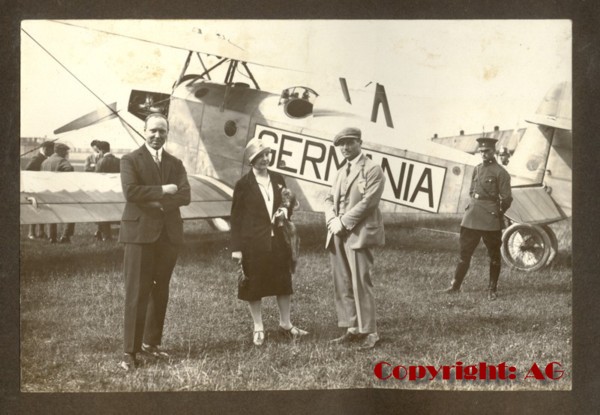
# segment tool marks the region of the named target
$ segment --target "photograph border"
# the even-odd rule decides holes
[[[4,170],[0,199],[4,201],[1,238],[2,248],[0,299],[2,310],[2,340],[0,347],[1,376],[0,413],[136,413],[140,412],[263,413],[432,413],[592,413],[600,408],[598,393],[600,389],[600,323],[600,283],[598,279],[598,219],[595,215],[598,183],[590,178],[600,177],[595,157],[600,147],[594,133],[599,131],[597,75],[600,71],[600,60],[598,55],[600,16],[597,6],[581,2],[506,1],[499,3],[488,1],[454,1],[444,6],[432,1],[405,3],[401,6],[392,2],[318,1],[277,2],[273,1],[236,3],[231,1],[215,2],[151,2],[141,10],[137,5],[110,0],[88,5],[66,7],[64,2],[43,3],[26,0],[11,5],[3,18],[3,36],[2,90],[8,110],[1,115],[5,129],[3,163]],[[188,19],[192,17],[206,19],[501,19],[571,19],[573,23],[573,129],[577,142],[573,147],[573,377],[573,390],[544,392],[440,391],[367,389],[302,391],[99,393],[21,393],[19,355],[19,141],[19,101],[20,21],[28,19],[55,18],[84,19],[133,18]]]

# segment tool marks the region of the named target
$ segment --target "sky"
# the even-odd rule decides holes
[[[249,65],[261,88],[279,93],[284,88],[295,85],[310,86],[323,96],[330,94],[340,97],[339,76],[345,76],[354,98],[369,110],[376,82],[384,85],[392,111],[395,128],[413,139],[429,139],[435,132],[440,136],[456,135],[462,129],[467,134],[490,130],[496,125],[508,129],[524,126],[524,119],[535,111],[546,92],[555,83],[571,79],[572,45],[571,21],[565,20],[314,20],[74,21],[70,22],[156,41],[161,45],[79,28],[51,21],[22,21],[21,44],[21,136],[43,136],[54,138],[53,130],[103,105],[100,99],[107,103],[117,101],[124,109],[131,88],[168,92],[181,70],[189,47],[210,52],[215,40],[229,45],[222,53],[243,53],[250,61],[287,68],[291,70]],[[96,126],[63,134],[60,139],[77,147],[86,147],[91,139],[108,139],[115,148],[137,147],[117,121],[109,121]],[[33,38],[88,87],[89,91],[42,49]],[[136,127],[141,122],[128,114],[124,117]],[[167,47],[161,44],[175,44],[182,48]]]

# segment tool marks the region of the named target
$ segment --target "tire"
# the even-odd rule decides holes
[[[552,249],[549,257],[547,261],[547,264],[549,264],[553,261],[555,257],[558,252],[558,241],[557,237],[555,233],[549,225],[541,225],[542,228],[548,233],[551,243],[551,245]]]
[[[542,226],[516,223],[510,226],[504,233],[502,239],[501,253],[504,260],[510,267],[523,271],[530,272],[536,271],[548,264],[553,248],[553,242],[549,233]]]

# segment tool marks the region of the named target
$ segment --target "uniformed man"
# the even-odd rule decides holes
[[[501,267],[501,240],[503,224],[503,213],[510,207],[512,200],[510,182],[510,176],[504,168],[498,164],[495,158],[495,145],[497,140],[493,138],[478,138],[478,150],[481,155],[483,162],[476,167],[473,173],[470,189],[471,199],[461,223],[460,238],[460,260],[456,268],[451,287],[443,292],[450,293],[457,293],[469,268],[472,255],[480,240],[483,239],[490,259],[489,274],[488,298],[494,301],[497,297],[497,285]]]

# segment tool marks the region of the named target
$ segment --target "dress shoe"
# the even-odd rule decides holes
[[[162,350],[157,346],[153,345],[142,344],[142,352],[143,352],[152,356],[156,358],[169,358],[169,354],[166,352]]]
[[[492,290],[489,290],[488,295],[488,300],[493,301],[497,299],[497,292]]]
[[[56,244],[58,242],[56,238],[49,238],[49,242],[52,244]]]
[[[279,330],[285,335],[293,339],[308,335],[308,332],[306,331],[293,326],[289,329],[286,329],[281,326],[279,326]]]
[[[36,239],[34,235],[33,234],[29,234],[27,238],[31,240],[32,240]]]
[[[263,330],[255,330],[253,333],[253,343],[257,346],[261,346],[264,342],[264,338],[265,338]]]
[[[71,241],[69,236],[62,236],[59,241],[59,243],[63,244],[64,243],[70,243]]]
[[[357,333],[357,334],[346,331],[343,335],[339,337],[329,341],[330,344],[344,344],[358,341],[365,337],[365,335],[363,334]]]
[[[361,350],[366,350],[374,348],[376,344],[379,340],[379,337],[377,333],[371,333],[366,336],[366,337],[362,344],[360,345],[358,349]]]
[[[438,291],[444,294],[456,294],[460,293],[460,289],[452,286],[446,289]]]
[[[95,239],[100,240],[102,240],[102,233],[100,231],[96,231],[94,235]]]
[[[125,353],[122,360],[118,363],[119,368],[120,368],[126,371],[132,371],[136,369],[138,364],[135,353]]]

